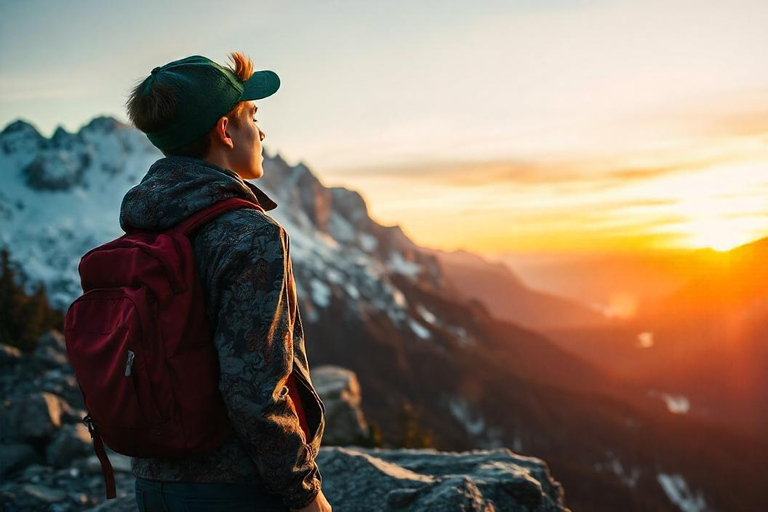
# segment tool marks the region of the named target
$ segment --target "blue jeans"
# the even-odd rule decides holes
[[[175,482],[155,481],[136,477],[135,490],[137,503],[139,512],[201,512],[206,511],[245,512],[290,512],[279,495],[269,493],[262,487],[249,484],[229,483]]]

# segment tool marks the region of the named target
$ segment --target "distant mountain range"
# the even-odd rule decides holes
[[[565,488],[566,502],[575,510],[751,510],[768,500],[768,489],[761,485],[768,468],[763,442],[693,416],[670,413],[665,396],[648,394],[647,385],[627,379],[571,346],[558,336],[566,329],[605,329],[615,325],[587,306],[527,288],[508,268],[488,263],[471,253],[446,254],[418,247],[396,226],[383,226],[371,219],[362,196],[351,189],[324,186],[305,164],[288,165],[279,154],[265,155],[265,176],[257,182],[280,206],[270,212],[289,232],[310,365],[335,364],[354,370],[360,380],[366,417],[381,427],[386,441],[399,434],[398,413],[405,402],[412,404],[421,424],[433,430],[436,446],[446,451],[507,446],[520,453],[542,457]],[[77,266],[80,256],[92,247],[122,235],[117,221],[121,198],[161,155],[139,132],[109,117],[98,117],[73,135],[59,128],[51,138],[44,138],[26,121],[11,122],[0,134],[0,240],[32,279],[43,279],[55,304],[64,308],[80,293]],[[558,333],[557,344],[542,333],[551,330]]]
[[[725,254],[705,249],[679,262],[693,274],[687,285],[655,301],[646,301],[636,317],[612,326],[570,327],[544,329],[546,335],[565,349],[640,385],[685,405],[686,411],[693,415],[732,427],[768,441],[768,306],[768,237],[733,249]]]
[[[586,306],[573,300],[562,298],[552,294],[534,290],[524,284],[522,280],[504,263],[490,262],[480,256],[464,250],[449,252],[430,249],[423,249],[438,258],[447,280],[446,286],[450,287],[460,297],[466,300],[473,298],[485,304],[491,314],[501,319],[534,329],[548,328],[604,325],[609,322],[604,312]]]

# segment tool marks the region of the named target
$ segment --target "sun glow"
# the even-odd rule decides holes
[[[754,231],[753,226],[749,225],[748,219],[709,219],[700,221],[694,221],[686,226],[691,234],[687,240],[687,245],[696,248],[710,248],[720,252],[727,252],[734,248],[752,241],[760,237]]]
[[[710,248],[720,252],[725,252],[765,236],[766,225],[764,192],[766,181],[762,166],[751,161],[726,165],[712,166],[691,174],[672,177],[657,184],[662,186],[658,192],[676,198],[677,202],[668,209],[669,213],[681,221],[662,227],[661,230],[678,234],[681,245],[693,249]]]
[[[723,226],[719,226],[716,224],[708,230],[699,233],[693,236],[690,240],[691,246],[695,248],[710,248],[720,252],[726,252],[736,247],[752,241],[753,237],[746,233],[742,233],[732,229],[730,230]]]

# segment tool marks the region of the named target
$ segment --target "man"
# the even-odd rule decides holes
[[[220,447],[209,453],[176,460],[154,459],[132,459],[139,510],[290,510],[326,512],[333,510],[321,491],[322,477],[315,462],[325,425],[324,407],[311,382],[295,288],[288,233],[269,215],[256,209],[246,208],[226,212],[191,234],[197,272],[204,286],[206,307],[220,364],[220,388],[234,432]],[[229,55],[233,63],[228,69],[198,55],[157,67],[133,89],[127,102],[128,117],[166,156],[153,164],[140,183],[128,191],[121,205],[120,226],[162,231],[182,221],[194,213],[224,199],[239,197],[258,203],[266,212],[278,206],[261,190],[245,180],[262,177],[262,141],[265,136],[252,117],[258,109],[252,101],[272,95],[280,87],[279,77],[271,71],[253,71],[252,61],[237,51]]]

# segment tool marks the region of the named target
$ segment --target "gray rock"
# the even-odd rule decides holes
[[[48,446],[46,450],[46,457],[48,464],[61,468],[70,466],[73,460],[89,456],[93,452],[90,435],[85,425],[81,423],[77,424],[64,425],[56,435],[54,439]]]
[[[33,447],[25,444],[17,444],[0,444],[0,477],[1,477],[20,467],[25,467],[38,461],[39,457]]]
[[[438,511],[509,512],[568,512],[563,503],[563,491],[559,484],[551,479],[546,464],[538,459],[519,456],[506,449],[488,451],[478,450],[467,452],[440,452],[430,449],[390,449],[347,447],[322,447],[318,456],[318,463],[323,479],[323,491],[336,512],[434,512]],[[132,512],[137,509],[131,492],[126,497],[107,501],[90,510],[94,512]]]
[[[395,511],[423,512],[441,510],[455,510],[484,512],[497,511],[543,512],[568,511],[563,502],[563,492],[561,486],[551,479],[545,462],[533,458],[517,456],[507,449],[479,450],[464,452],[441,452],[431,449],[391,449],[344,447],[323,447],[318,456],[318,463],[323,479],[324,492],[336,512]]]
[[[361,443],[368,435],[368,425],[361,408],[361,392],[359,383],[354,372],[342,367],[328,365],[315,368],[311,372],[312,381],[326,408],[326,427],[323,439],[323,445],[344,445]]]
[[[47,478],[53,474],[53,468],[36,463],[26,467],[22,473],[21,480],[27,482],[38,483]]]
[[[22,489],[24,493],[37,500],[47,503],[54,503],[66,500],[67,499],[67,495],[65,491],[51,488],[41,485],[29,484],[31,485],[25,485]]]
[[[13,440],[29,440],[48,437],[57,431],[61,426],[61,416],[64,403],[58,396],[45,392],[38,392],[5,401],[0,412],[0,431],[3,438]]]
[[[40,336],[38,340],[38,345],[34,353],[34,358],[44,367],[57,369],[68,366],[69,362],[66,350],[66,342],[63,334],[55,330],[49,330],[48,332]]]
[[[45,512],[51,511],[69,510],[67,501],[68,497],[65,491],[41,484],[12,484],[7,486],[3,486],[2,493],[0,493],[0,510],[16,511]]]
[[[108,457],[115,473],[124,473],[129,474],[131,471],[131,458],[124,455],[107,450]],[[92,474],[101,474],[101,465],[96,455],[90,455],[88,458],[81,462],[79,466],[84,472]]]

